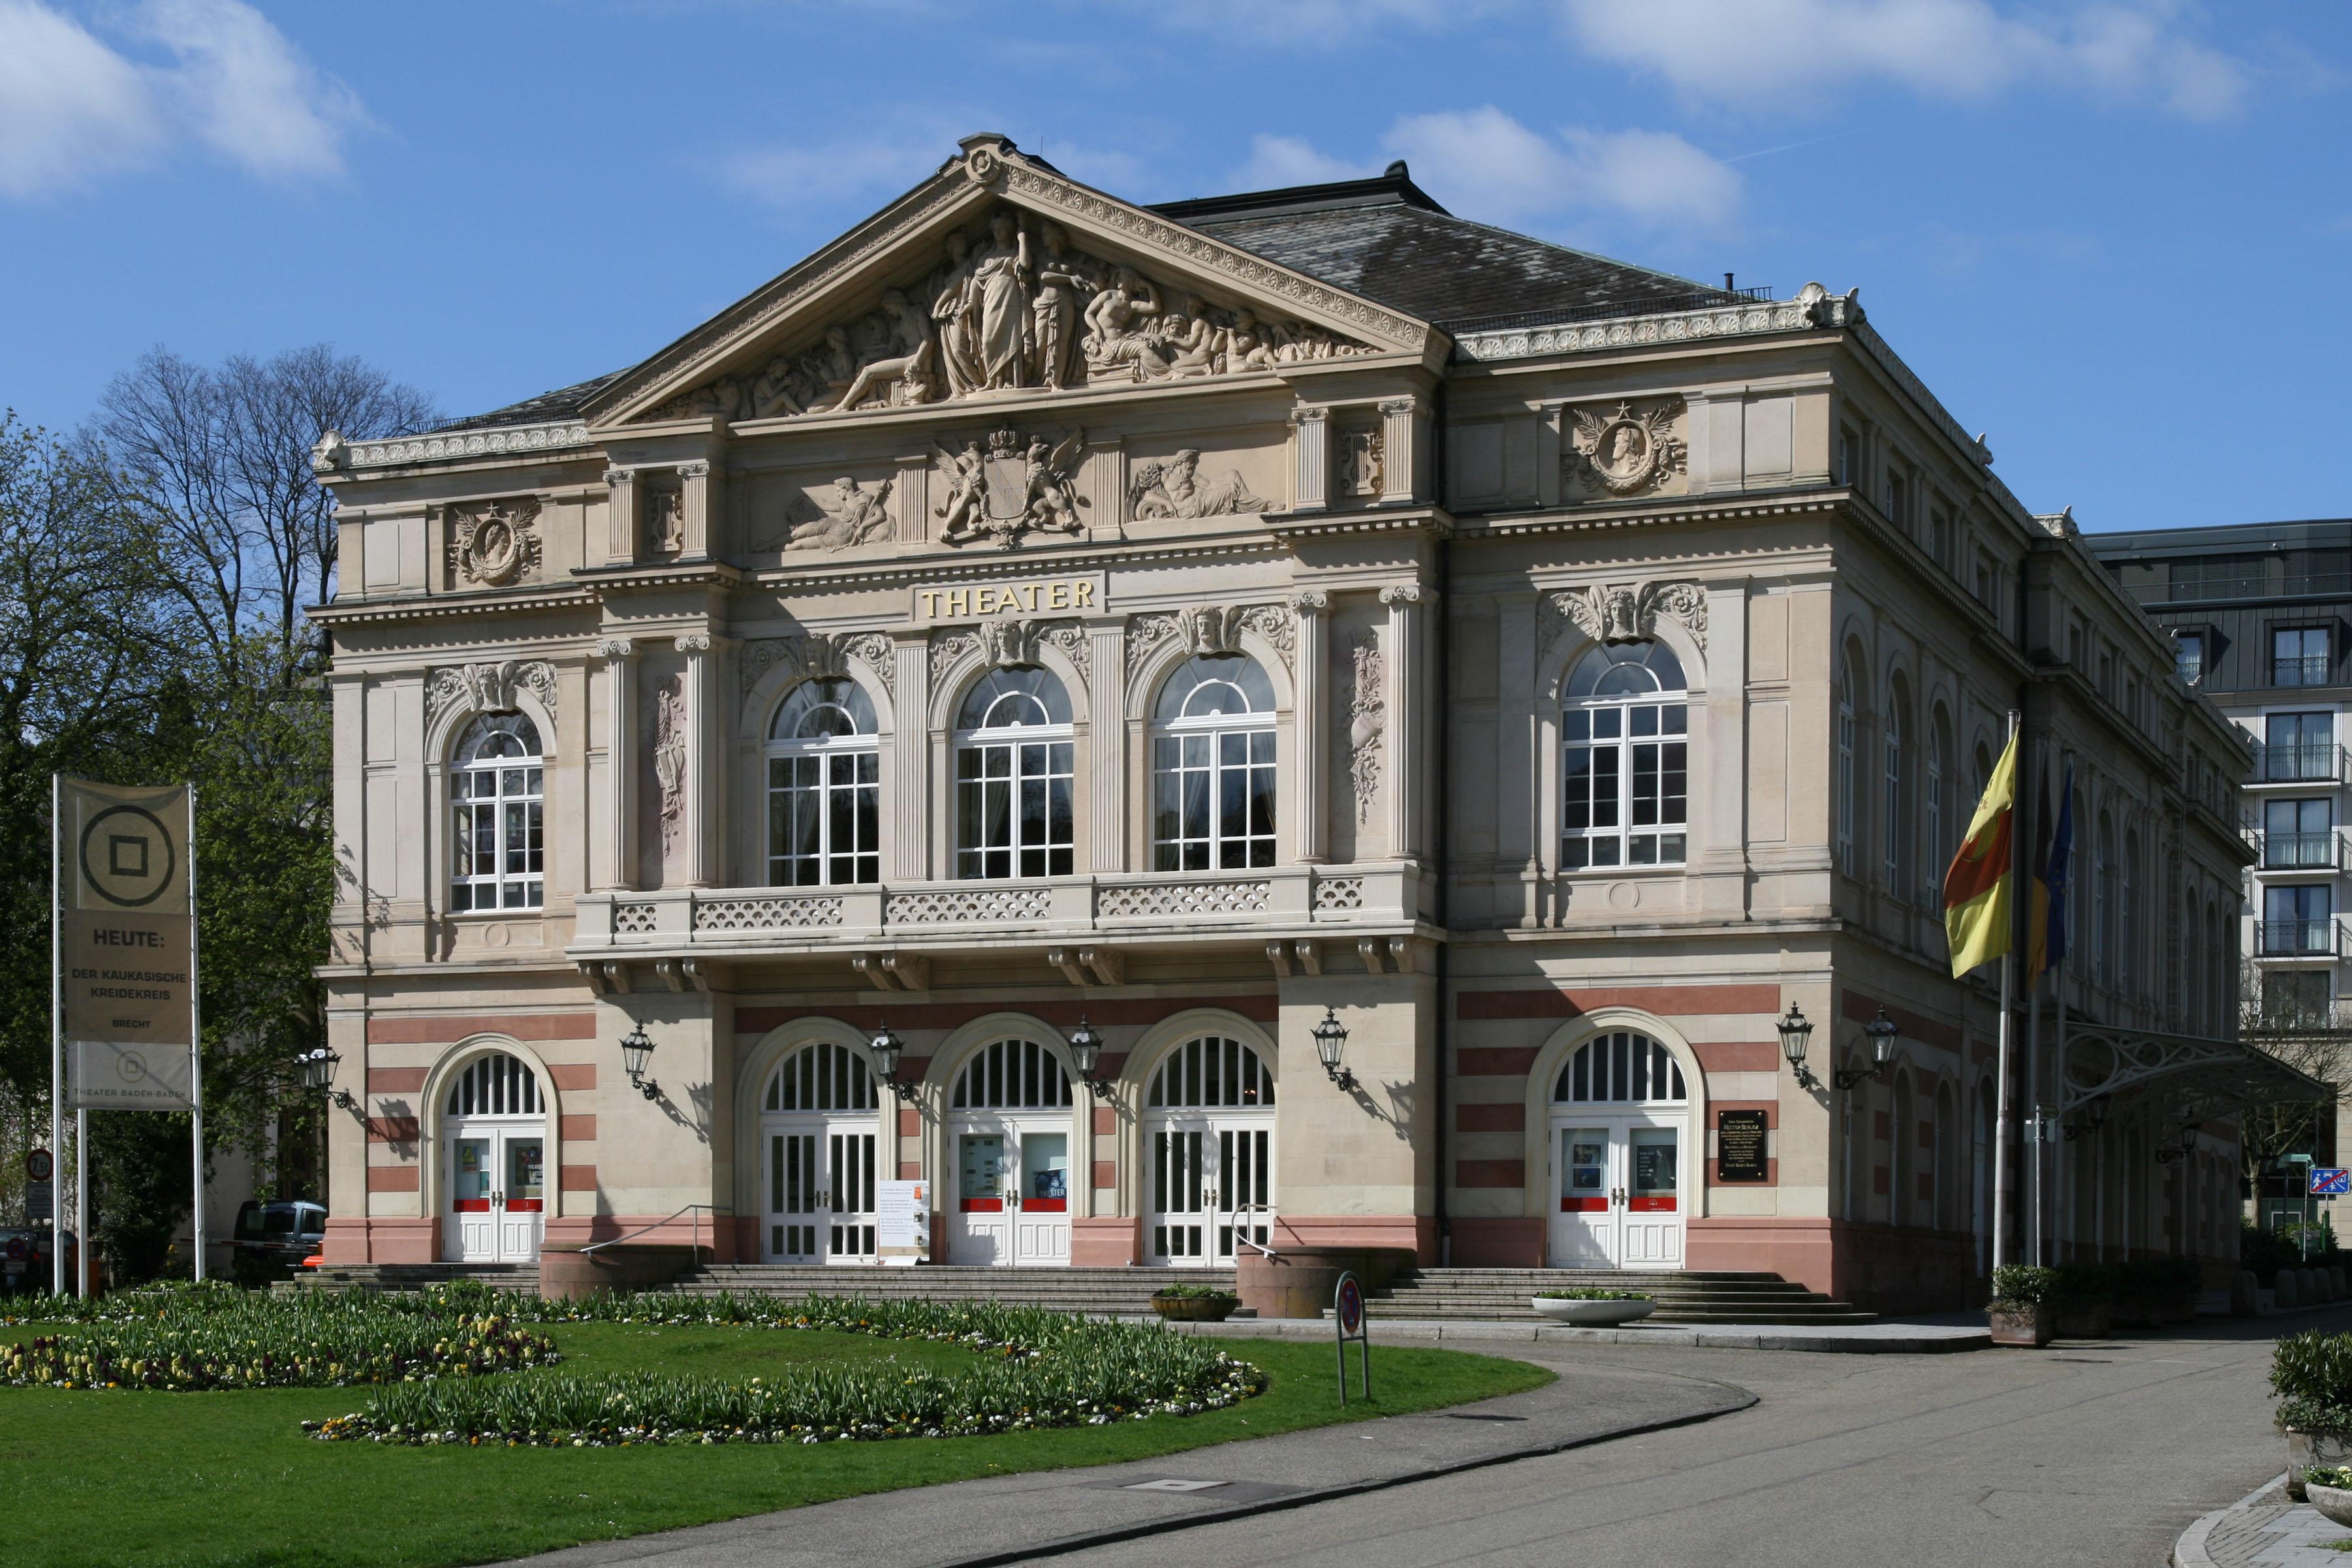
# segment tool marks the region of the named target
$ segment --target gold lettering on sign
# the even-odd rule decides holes
[[[1055,613],[1074,614],[1099,610],[1106,596],[1101,578],[1090,576],[949,588],[924,588],[912,591],[917,621],[958,621]]]

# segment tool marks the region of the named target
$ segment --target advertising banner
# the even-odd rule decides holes
[[[62,1037],[72,1057],[69,1104],[75,1109],[193,1110],[194,929],[190,892],[191,801],[187,787],[127,788],[60,779],[58,798],[59,931]]]
[[[877,1184],[877,1200],[878,1254],[885,1264],[914,1265],[927,1258],[929,1250],[929,1183],[919,1181],[885,1181]]]

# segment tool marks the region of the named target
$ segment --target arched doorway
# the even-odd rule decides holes
[[[879,1122],[877,1084],[864,1058],[840,1044],[819,1041],[786,1055],[768,1079],[761,1101],[761,1131],[765,1210],[761,1244],[762,1260],[787,1263],[870,1263],[877,1260],[875,1185]]]
[[[531,1068],[513,1055],[498,1051],[469,1061],[452,1079],[444,1100],[441,1141],[446,1153],[442,1252],[447,1260],[470,1263],[530,1262],[537,1258],[544,1221],[547,1121],[544,1100]]]
[[[1213,1035],[1193,1037],[1169,1051],[1152,1071],[1145,1099],[1142,1130],[1146,1165],[1147,1240],[1152,1263],[1203,1267],[1231,1264],[1238,1239],[1267,1245],[1272,1222],[1275,1086],[1271,1072],[1255,1048],[1236,1039]]]
[[[1055,1052],[1032,1039],[997,1039],[975,1051],[958,1072],[950,1092],[946,1133],[949,1171],[956,1185],[948,1212],[947,1249],[950,1263],[1016,1266],[1065,1264],[1068,1261],[1073,1100],[1067,1068]]]
[[[1559,1199],[1549,1219],[1549,1258],[1554,1267],[1676,1268],[1683,1267],[1689,1110],[1687,1086],[1680,1065],[1662,1043],[1636,1030],[1612,1030],[1581,1045],[1562,1066],[1553,1087],[1550,1142]]]

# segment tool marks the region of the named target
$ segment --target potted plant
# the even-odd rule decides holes
[[[1544,1290],[1532,1297],[1532,1309],[1540,1315],[1561,1322],[1587,1326],[1613,1326],[1633,1321],[1650,1315],[1655,1309],[1655,1301],[1645,1293],[1591,1289]]]
[[[1240,1300],[1235,1293],[1210,1286],[1175,1285],[1160,1287],[1150,1299],[1153,1310],[1165,1321],[1223,1321],[1233,1312]]]
[[[2005,1265],[1992,1273],[1992,1298],[1987,1308],[1992,1344],[2037,1348],[2047,1345],[2053,1335],[2055,1319],[2051,1299],[2055,1289],[2054,1269],[2034,1266]]]
[[[2342,1466],[2323,1466],[2307,1468],[2301,1472],[2300,1479],[2305,1500],[2326,1518],[2337,1525],[2352,1526],[2352,1468]]]
[[[2304,1472],[2312,1467],[2338,1467],[2352,1461],[2352,1335],[2308,1331],[2281,1339],[2274,1347],[2269,1386],[2278,1402],[2276,1420],[2289,1448],[2288,1491],[2298,1500],[2304,1500]]]
[[[2054,1313],[2053,1332],[2066,1338],[2104,1338],[2111,1332],[2116,1289],[2116,1272],[2110,1265],[2070,1264],[2056,1268],[2052,1306]]]

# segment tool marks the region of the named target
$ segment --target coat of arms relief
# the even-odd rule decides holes
[[[1639,411],[1622,400],[1612,410],[1571,409],[1572,427],[1564,432],[1570,442],[1562,455],[1566,477],[1588,495],[1633,496],[1663,489],[1687,469],[1687,446],[1675,428],[1686,405],[1676,396]]]
[[[1370,346],[1307,321],[1262,318],[1247,306],[1223,306],[1137,268],[1076,249],[1063,226],[1003,203],[976,228],[950,232],[940,258],[927,275],[886,290],[874,310],[827,326],[814,343],[740,374],[719,377],[661,405],[650,418],[713,416],[745,420],[942,404],[1023,393],[1188,380],[1273,370],[1280,365],[1375,353]]]

